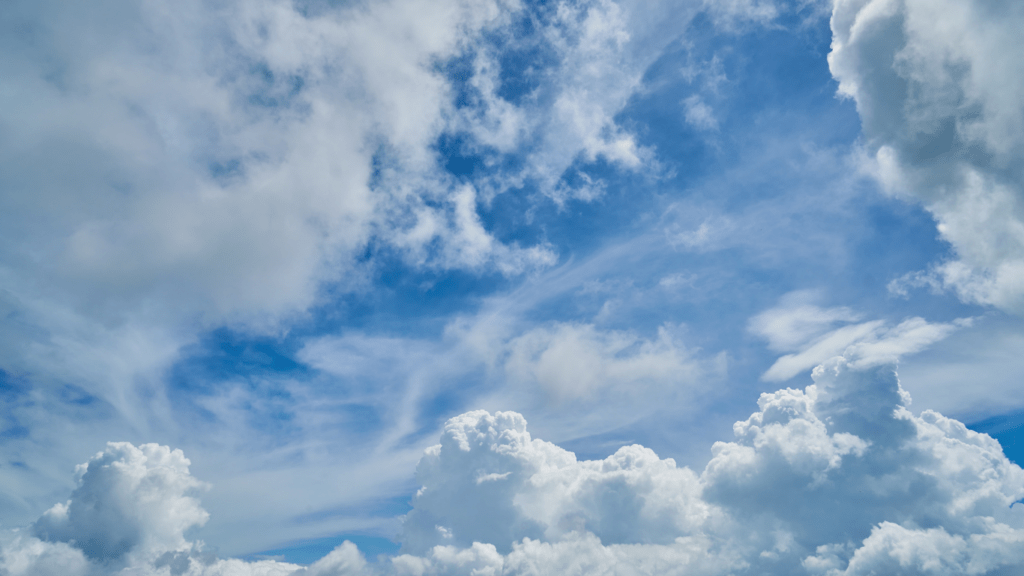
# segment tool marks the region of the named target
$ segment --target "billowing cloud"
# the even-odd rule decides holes
[[[1017,313],[1024,312],[1024,178],[1019,160],[1024,151],[1024,53],[1017,38],[1024,23],[1024,8],[1015,1],[837,0],[832,17],[833,42],[829,62],[841,94],[855,99],[861,117],[869,168],[888,191],[918,199],[935,216],[941,236],[953,245],[957,258],[937,264],[929,274],[937,284],[953,289],[966,301],[992,305]]]
[[[7,532],[0,543],[0,571],[9,576],[60,574],[321,575],[675,574],[718,575],[741,573],[838,576],[877,574],[1009,574],[1024,569],[1024,470],[1006,459],[997,442],[933,411],[912,415],[892,365],[864,367],[838,356],[814,369],[812,386],[762,394],[756,412],[734,426],[735,439],[714,444],[708,466],[699,474],[640,446],[625,446],[604,460],[584,461],[553,444],[532,438],[521,414],[469,412],[448,421],[439,444],[426,452],[416,472],[420,484],[401,533],[402,554],[371,564],[348,542],[311,566],[217,559],[183,536],[184,530],[206,518],[186,492],[197,487],[180,452],[160,447],[113,444],[83,467],[79,487],[68,503],[47,511],[30,532]]]
[[[67,504],[58,504],[46,512],[32,527],[33,535],[48,541],[71,542],[90,559],[102,562],[120,559],[138,549],[154,553],[174,552],[189,548],[182,535],[189,527],[203,525],[208,516],[197,500],[186,493],[202,485],[189,474],[189,462],[180,451],[149,443],[138,448],[124,442],[108,444],[107,449],[79,468],[80,482]]]

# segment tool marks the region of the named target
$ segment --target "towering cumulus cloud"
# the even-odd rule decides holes
[[[186,529],[204,523],[206,515],[189,492],[202,486],[188,474],[188,462],[180,452],[154,445],[112,444],[80,469],[79,486],[67,504],[54,506],[28,530],[5,533],[0,551],[0,572],[3,576],[124,574],[141,575],[423,575],[756,574],[846,576],[877,574],[1020,574],[1024,559],[1024,472],[1005,458],[997,441],[929,410],[917,417],[908,410],[909,396],[900,388],[893,365],[857,369],[841,356],[815,368],[812,386],[762,394],[757,412],[734,426],[735,440],[716,443],[701,475],[641,446],[627,446],[601,461],[579,461],[572,453],[531,436],[521,414],[469,412],[448,421],[439,444],[426,452],[416,472],[421,483],[401,532],[402,554],[369,564],[355,546],[347,542],[310,567],[268,561],[219,560],[185,537]]]
[[[1024,170],[1019,160],[1024,152],[1024,50],[1018,36],[1024,25],[1024,4],[1013,0],[970,1],[956,0],[837,0],[832,18],[833,48],[829,61],[833,75],[840,81],[840,93],[855,98],[861,117],[871,168],[889,191],[918,198],[937,219],[940,233],[954,248],[958,258],[937,265],[931,273],[911,275],[893,287],[904,291],[906,283],[940,284],[956,290],[963,299],[1024,314]]]

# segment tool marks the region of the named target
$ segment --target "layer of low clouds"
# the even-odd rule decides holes
[[[346,543],[308,567],[268,560],[253,562],[220,559],[186,534],[207,519],[193,494],[203,486],[191,476],[183,453],[160,446],[113,443],[79,469],[79,485],[66,504],[57,504],[29,528],[5,532],[0,540],[0,568],[9,576],[121,574],[204,575],[375,575],[587,574],[604,573],[722,575],[743,572],[834,576],[878,574],[1008,574],[1024,568],[1024,507],[1024,470],[1006,459],[997,442],[933,411],[913,416],[892,364],[862,368],[839,356],[815,368],[810,386],[762,394],[756,413],[734,425],[735,439],[714,444],[710,461],[700,474],[639,445],[625,446],[603,460],[579,461],[572,452],[530,436],[525,419],[515,412],[472,411],[447,421],[439,444],[427,450],[417,468],[418,489],[401,531],[401,554],[369,564],[354,544]]]
[[[828,60],[842,95],[855,99],[862,120],[867,170],[875,175],[887,190],[922,202],[937,220],[939,233],[957,251],[954,259],[938,262],[925,273],[934,283],[956,291],[964,301],[990,305],[1019,314],[1024,311],[1024,176],[1019,159],[1024,152],[1024,54],[1017,38],[1024,23],[1024,7],[1018,1],[977,2],[910,0],[837,0],[832,17],[833,48]]]

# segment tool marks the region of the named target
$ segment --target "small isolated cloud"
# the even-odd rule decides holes
[[[734,234],[739,227],[731,218],[717,215],[706,217],[698,224],[691,218],[669,224],[665,230],[669,244],[677,249],[695,252],[701,252],[710,251],[721,248],[734,240]]]
[[[206,515],[186,492],[197,487],[180,452],[153,445],[112,444],[81,468],[79,487],[68,502],[47,512],[30,531],[7,531],[0,535],[0,572],[8,576],[96,576],[115,573],[142,576],[437,576],[609,574],[725,576],[740,573],[775,575],[848,576],[877,574],[1000,575],[1024,571],[1024,470],[1006,459],[996,441],[934,411],[913,416],[892,365],[864,367],[839,356],[817,367],[805,390],[787,389],[761,395],[756,413],[734,425],[734,440],[714,443],[710,462],[699,473],[637,445],[623,447],[604,460],[580,461],[573,453],[529,435],[525,418],[515,412],[470,412],[447,421],[439,444],[427,450],[417,468],[418,488],[401,532],[402,553],[370,564],[349,541],[308,567],[271,560],[253,562],[220,559],[184,536],[186,528],[203,523]]]
[[[687,124],[698,130],[709,131],[716,131],[718,128],[718,122],[711,107],[705,103],[699,95],[693,95],[682,101],[684,109],[684,118]]]
[[[959,328],[970,324],[971,319],[960,319],[950,323],[930,323],[919,317],[907,319],[895,326],[881,320],[858,322],[863,317],[846,307],[822,308],[812,303],[814,293],[796,292],[785,296],[779,306],[761,313],[748,321],[748,330],[768,341],[770,348],[777,352],[790,352],[779,358],[761,377],[768,381],[785,381],[819,364],[829,358],[840,355],[847,356],[855,366],[864,367],[895,362],[902,356],[920,352]]]
[[[733,26],[752,22],[762,24],[768,24],[777,18],[780,12],[780,2],[773,0],[704,0],[708,11],[720,25]]]
[[[959,0],[913,1],[870,0],[837,2],[831,19],[833,39],[829,62],[833,76],[839,81],[839,94],[855,99],[865,135],[865,167],[890,192],[918,200],[934,215],[940,235],[953,246],[957,258],[934,266],[934,277],[945,288],[954,290],[964,301],[990,305],[1019,314],[1024,313],[1024,180],[1020,161],[1024,148],[1024,45],[1017,40],[1024,23],[1024,9],[1018,1],[1006,0],[988,2]]]

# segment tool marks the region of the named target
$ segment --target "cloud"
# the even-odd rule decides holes
[[[718,129],[718,122],[714,115],[714,110],[704,102],[699,95],[693,95],[683,100],[684,112],[684,118],[686,122],[698,130],[715,131]]]
[[[633,134],[614,119],[640,84],[643,72],[700,8],[700,2],[620,3],[601,0],[533,4],[499,0],[336,2],[111,0],[68,9],[57,1],[15,2],[0,17],[0,72],[9,88],[0,99],[0,370],[31,381],[40,400],[19,407],[18,418],[34,431],[16,449],[37,454],[33,482],[26,482],[25,501],[46,497],[57,487],[55,446],[81,441],[90,449],[106,437],[176,438],[179,429],[167,390],[168,369],[201,334],[226,326],[243,333],[281,334],[330,297],[364,290],[378,253],[397,258],[409,271],[451,271],[514,276],[549,267],[559,259],[555,247],[543,241],[502,241],[482,217],[495,195],[526,178],[556,197],[593,198],[602,187],[595,175],[588,193],[558,183],[573,162],[606,161],[617,169],[640,170],[650,159]],[[480,174],[451,174],[436,148],[443,135],[466,141],[465,155],[480,155]],[[57,442],[43,423],[85,412],[101,424]],[[64,386],[79,390],[92,403],[65,407]],[[473,62],[467,75],[451,71],[463,59]],[[551,202],[540,195],[522,204],[528,212],[536,201]]]
[[[80,482],[67,504],[57,504],[46,512],[32,527],[33,534],[43,540],[59,542],[71,542],[90,559],[99,562],[115,561],[137,550],[160,554],[188,549],[184,535],[186,529],[204,524],[208,517],[196,499],[185,494],[203,486],[188,473],[189,462],[180,451],[153,444],[139,446],[123,443],[109,443],[107,449],[79,468]]]
[[[778,307],[767,310],[750,319],[748,326],[749,331],[767,340],[771,349],[777,351],[791,351],[799,348],[813,339],[821,336],[836,324],[842,322],[856,322],[862,317],[846,307],[823,309],[813,303],[820,296],[814,292],[798,291],[783,296]]]
[[[404,528],[411,552],[434,544],[425,555],[396,558],[395,566],[415,566],[429,574],[464,574],[490,567],[496,573],[575,574],[629,570],[644,574],[725,574],[745,569],[768,574],[861,574],[869,566],[901,566],[905,573],[924,573],[932,566],[947,566],[948,575],[967,569],[969,559],[991,558],[984,570],[1011,570],[1023,560],[1017,549],[1024,525],[1019,506],[1010,507],[1024,492],[1024,472],[1004,459],[997,443],[933,412],[912,417],[891,366],[857,369],[841,358],[815,369],[815,383],[804,391],[786,390],[761,396],[758,412],[735,426],[736,441],[716,443],[712,459],[700,476],[637,446],[625,447],[604,461],[581,462],[555,446],[530,438],[519,415],[471,413],[450,421],[439,445],[424,456],[418,476],[423,484]],[[949,539],[960,543],[953,555],[939,547]],[[621,521],[610,526],[602,521],[610,513]],[[466,514],[467,509],[481,510],[479,517]]]
[[[153,445],[113,444],[83,467],[80,486],[67,505],[48,511],[33,530],[45,540],[15,530],[0,537],[0,568],[9,576],[108,573],[112,569],[140,575],[382,575],[579,574],[608,573],[721,575],[749,571],[766,574],[848,576],[877,573],[922,574],[1005,574],[1024,568],[1024,507],[1024,470],[1006,459],[997,442],[931,410],[914,417],[892,365],[859,367],[839,356],[815,368],[811,386],[762,394],[756,412],[734,426],[735,440],[714,443],[711,460],[700,474],[637,445],[623,447],[604,460],[582,461],[559,446],[530,437],[524,417],[514,412],[469,412],[448,421],[439,444],[426,451],[417,469],[418,489],[402,530],[403,553],[371,564],[348,541],[308,568],[270,560],[256,562],[216,559],[198,542],[184,541],[183,529],[202,522],[204,514],[184,492],[197,487],[180,452]],[[89,510],[91,524],[81,524],[75,510]],[[87,532],[45,531],[63,525]]]
[[[822,308],[812,303],[817,295],[811,292],[795,292],[784,296],[778,307],[767,310],[750,319],[748,326],[749,331],[767,340],[771,349],[778,352],[793,352],[780,357],[761,377],[768,381],[785,381],[833,356],[841,355],[849,358],[855,366],[864,367],[896,362],[900,357],[916,353],[945,338],[954,331],[971,324],[972,319],[959,319],[949,323],[930,323],[919,317],[907,319],[895,326],[890,326],[886,321],[878,320],[849,324],[858,321],[863,317],[846,307]],[[847,324],[833,329],[839,323]]]
[[[699,361],[674,340],[666,327],[659,328],[657,340],[645,340],[627,332],[599,330],[593,325],[564,323],[535,329],[515,338],[508,343],[508,356],[503,366],[509,379],[518,384],[534,383],[557,401],[589,400],[596,394],[607,391],[615,395],[633,395],[649,393],[648,388],[668,388],[683,382],[694,382],[706,371]]]
[[[750,22],[755,22],[766,25],[776,19],[780,12],[780,3],[769,0],[727,0],[719,1],[705,0],[709,11],[716,19],[720,25],[733,26]]]
[[[931,272],[936,282],[957,292],[964,301],[992,305],[1018,314],[1024,311],[1024,213],[1021,202],[1024,191],[1024,177],[1019,160],[1024,151],[1024,112],[1018,103],[1024,98],[1024,58],[1016,34],[1024,23],[1024,11],[1018,3],[898,0],[845,0],[836,3],[832,18],[833,42],[829,62],[833,76],[840,82],[839,94],[855,99],[862,120],[867,168],[889,192],[919,200],[935,216],[941,236],[953,246],[957,258],[935,264]]]

